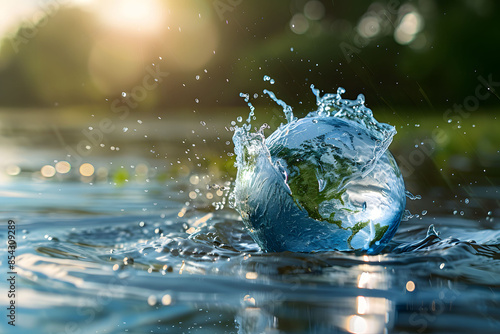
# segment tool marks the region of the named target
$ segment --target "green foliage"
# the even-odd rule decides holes
[[[379,225],[381,224],[375,224],[375,236],[370,245],[371,246],[376,242],[380,240],[389,228],[389,225],[381,226]]]
[[[346,191],[340,189],[345,178],[352,174],[349,162],[344,158],[335,155],[336,159],[336,164],[330,164],[321,160],[323,155],[333,155],[331,147],[322,144],[323,140],[323,135],[309,142],[305,142],[297,149],[293,149],[282,147],[273,147],[271,154],[286,161],[289,173],[287,183],[291,191],[291,195],[296,203],[307,211],[310,217],[317,220],[323,221],[324,219],[319,212],[319,204],[329,200],[337,199],[343,204],[341,195]],[[326,183],[325,189],[320,189],[319,179]],[[336,223],[332,219],[331,223]]]
[[[418,49],[396,43],[391,32],[378,35],[362,46],[356,45],[357,25],[361,18],[372,10],[374,1],[364,1],[355,3],[324,1],[325,15],[320,21],[309,20],[309,29],[302,35],[294,34],[289,27],[291,17],[303,11],[302,2],[246,1],[224,13],[225,20],[221,20],[212,5],[191,3],[182,7],[184,17],[199,20],[199,13],[215,27],[217,43],[214,57],[200,68],[181,69],[173,62],[163,62],[161,70],[171,72],[170,76],[157,91],[151,93],[151,107],[175,109],[198,97],[206,106],[241,105],[239,91],[257,92],[262,90],[262,75],[269,74],[278,81],[274,89],[280,97],[307,110],[314,108],[314,101],[303,98],[311,82],[325,90],[335,90],[340,84],[350,92],[364,90],[366,96],[379,96],[380,100],[370,99],[370,107],[412,105],[423,107],[444,105],[447,101],[462,101],[464,97],[472,94],[477,83],[477,76],[492,73],[498,81],[496,45],[500,44],[500,34],[496,33],[499,17],[498,4],[493,2],[417,2],[412,4],[424,20],[423,36],[427,42],[423,48]],[[13,37],[4,39],[0,51],[0,105],[19,106],[52,106],[56,104],[91,104],[108,97],[93,82],[89,73],[89,58],[96,43],[103,34],[103,27],[92,12],[73,7],[61,7],[33,27],[21,27]],[[186,32],[199,21],[176,22],[185,24],[184,33],[171,28],[156,32],[157,38],[137,40],[127,35],[115,38],[122,44],[136,43],[139,56],[146,48],[153,50],[154,57],[145,54],[142,60],[145,66],[187,44],[195,43],[200,34]],[[343,42],[359,50],[352,59],[346,59],[340,47]],[[205,69],[209,73],[200,80],[193,79]],[[390,1],[380,1],[377,6],[389,6]],[[116,45],[110,45],[108,52],[115,52]],[[492,105],[495,99],[490,99],[483,104]],[[122,89],[132,89],[133,84]],[[391,24],[397,24],[396,16]]]
[[[59,9],[59,11],[41,22],[45,23],[32,27],[21,27],[14,37],[3,42],[0,54],[1,61],[6,63],[0,73],[0,103],[4,105],[23,105],[52,106],[56,103],[70,105],[92,102],[97,92],[90,79],[88,71],[88,59],[95,33],[95,26],[92,18],[89,14],[76,9]]]
[[[347,241],[350,248],[351,247],[352,249],[351,242],[352,240],[357,233],[364,228],[371,222],[369,220],[365,222],[360,222],[356,223],[353,227],[348,228],[344,228],[347,230],[351,230],[352,232],[351,237],[350,235]]]
[[[125,168],[121,168],[119,169],[113,173],[113,182],[118,186],[123,186],[130,178],[130,173]]]

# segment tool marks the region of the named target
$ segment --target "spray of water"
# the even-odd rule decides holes
[[[238,171],[231,199],[233,207],[238,211],[251,234],[262,249],[269,251],[281,251],[286,250],[303,252],[333,250],[364,250],[370,253],[379,252],[393,236],[402,218],[406,201],[404,183],[398,167],[388,148],[396,132],[393,126],[379,122],[374,118],[371,110],[365,106],[364,96],[360,94],[356,100],[343,99],[344,88],[339,88],[336,94],[327,93],[321,96],[320,91],[311,84],[311,89],[316,97],[317,109],[300,119],[294,116],[291,107],[268,90],[263,92],[283,108],[286,121],[266,139],[262,130],[252,133],[250,123],[255,113],[248,94],[241,94],[252,109],[245,125],[235,127],[234,140]],[[266,76],[265,81],[273,80]]]

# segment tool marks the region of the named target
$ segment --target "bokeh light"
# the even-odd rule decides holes
[[[60,161],[56,163],[55,168],[58,173],[63,174],[67,173],[71,170],[71,166],[69,162],[65,161]]]
[[[21,173],[21,168],[19,166],[15,165],[7,165],[5,169],[6,174],[11,176],[15,176]]]
[[[49,165],[46,165],[42,167],[40,171],[42,176],[48,178],[55,176],[56,170],[53,166]]]
[[[172,298],[169,294],[165,294],[162,298],[161,303],[162,301],[162,304],[166,306],[171,304],[172,300]]]
[[[347,325],[347,330],[352,333],[360,334],[367,333],[368,329],[367,323],[365,319],[362,317],[357,315],[353,315],[349,317],[348,316]]]
[[[303,14],[299,13],[293,16],[290,22],[290,29],[295,33],[301,35],[299,34],[304,34],[309,28],[309,23],[307,19]]]
[[[304,7],[304,14],[308,19],[313,20],[318,20],[322,19],[325,13],[325,8],[322,2],[320,1],[314,0],[310,0],[312,1],[307,2]]]
[[[421,31],[423,27],[423,20],[421,16],[416,12],[411,12],[404,15],[394,33],[394,38],[399,44],[404,45],[411,43],[415,38],[417,33]]]
[[[217,26],[214,22],[212,9],[208,3],[190,0],[191,1],[173,2],[169,4],[169,8],[170,14],[169,18],[168,33],[165,40],[165,52],[164,54],[165,62],[172,65],[176,70],[189,71],[202,68],[212,59],[219,44],[220,35]],[[190,8],[197,8],[196,12]]]
[[[357,27],[357,30],[360,35],[361,36],[367,38],[371,38],[376,36],[380,31],[380,23],[378,18],[374,16],[370,15],[365,15],[360,21]]]
[[[254,272],[247,272],[245,276],[245,278],[250,280],[254,280],[258,278],[258,273]]]
[[[191,184],[195,185],[199,183],[200,180],[198,175],[192,175],[189,180]]]
[[[135,171],[138,176],[147,176],[148,172],[148,166],[146,164],[140,163],[135,167]]]
[[[79,171],[82,176],[87,176],[85,177],[92,176],[94,173],[94,167],[92,164],[88,163],[85,163],[80,166]]]
[[[157,302],[157,300],[156,296],[152,295],[150,295],[147,300],[147,301],[150,306],[154,306]]]

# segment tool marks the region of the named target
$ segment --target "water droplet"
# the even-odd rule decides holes
[[[422,198],[421,195],[414,195],[412,194],[407,190],[406,189],[405,193],[407,197],[411,200],[420,200]]]
[[[365,98],[363,94],[359,94],[357,98],[357,102],[362,105],[365,103]]]

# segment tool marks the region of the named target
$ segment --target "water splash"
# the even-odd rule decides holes
[[[290,123],[297,120],[297,119],[293,114],[292,108],[283,101],[277,98],[274,93],[266,89],[264,89],[264,93],[266,94],[274,101],[283,108],[283,111],[285,115],[285,119],[286,119],[288,123]]]
[[[413,201],[414,200],[418,200],[422,199],[421,195],[414,195],[409,191],[405,191],[405,194],[407,198]]]
[[[244,100],[247,104],[250,109],[250,111],[248,117],[246,121],[248,123],[248,127],[247,130],[251,129],[249,128],[251,121],[254,116],[254,112],[255,108],[249,100],[250,98],[249,94],[241,93],[240,92],[240,97],[244,98]]]
[[[274,79],[273,80],[270,76],[266,75],[265,75],[263,79],[265,81],[269,81],[272,86],[275,82]]]
[[[375,120],[370,109],[365,106],[364,96],[360,94],[356,100],[343,99],[344,88],[339,88],[336,94],[327,93],[321,97],[319,90],[311,86],[318,108],[302,119],[295,118],[291,107],[268,90],[263,92],[282,107],[287,123],[281,125],[266,139],[261,131],[252,133],[249,126],[235,127],[234,140],[238,172],[232,196],[233,207],[239,212],[253,237],[264,250],[271,251],[289,250],[303,252],[333,250],[365,250],[371,253],[379,252],[392,238],[402,218],[406,200],[403,179],[394,159],[387,149],[396,131],[394,127]]]

